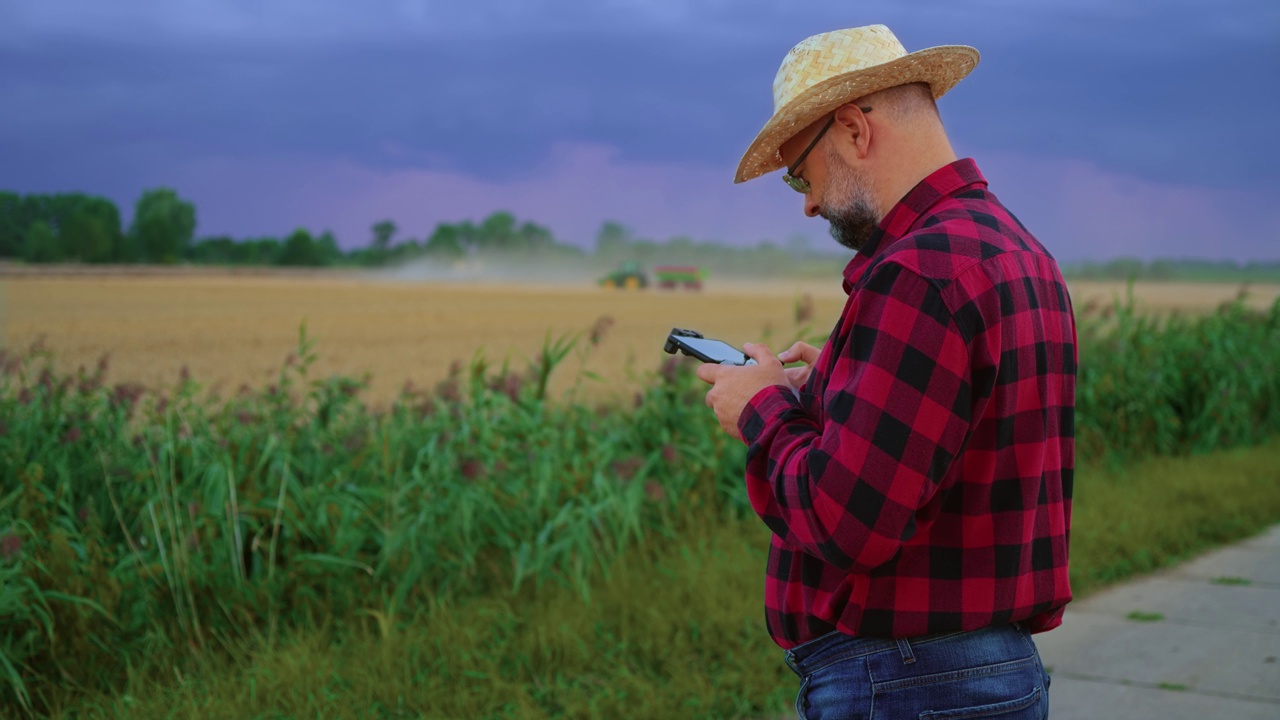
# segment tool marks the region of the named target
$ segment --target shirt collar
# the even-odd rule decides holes
[[[844,274],[844,287],[846,294],[850,293],[854,284],[869,262],[895,241],[913,230],[921,219],[941,200],[974,185],[987,186],[987,181],[972,158],[962,158],[940,167],[922,180],[891,208],[872,233],[867,242],[847,265]]]

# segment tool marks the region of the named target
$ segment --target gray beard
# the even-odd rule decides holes
[[[828,196],[839,199],[833,203],[827,203],[820,215],[830,223],[829,233],[840,245],[855,251],[860,250],[867,242],[880,222],[870,187],[869,179],[863,174],[849,167],[828,143],[823,145],[831,185]]]

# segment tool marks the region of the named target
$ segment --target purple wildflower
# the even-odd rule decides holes
[[[632,457],[617,461],[612,466],[613,472],[617,475],[620,482],[628,482],[633,479],[643,465],[643,459]]]
[[[797,325],[803,325],[811,320],[814,315],[814,304],[812,296],[806,293],[797,303],[795,309],[795,319]]]
[[[0,538],[0,556],[6,561],[12,560],[21,551],[23,544],[22,538],[15,533],[11,532]]]
[[[673,465],[677,462],[679,455],[678,451],[674,445],[668,443],[663,446],[662,451],[662,458],[666,464]]]
[[[119,383],[114,386],[111,397],[111,404],[115,407],[119,408],[123,407],[127,413],[131,413],[137,402],[145,392],[145,388],[142,385],[134,383]]]
[[[669,384],[675,384],[678,378],[679,362],[677,356],[673,356],[664,360],[659,371],[660,375],[665,382]]]
[[[523,385],[523,380],[518,374],[510,373],[503,379],[502,386],[502,390],[512,402],[518,401],[520,391]]]
[[[479,477],[483,470],[483,465],[477,460],[469,459],[463,461],[460,465],[460,471],[464,478],[469,481],[473,481]]]
[[[437,394],[445,401],[451,403],[461,402],[462,396],[459,384],[456,380],[451,379],[440,383],[437,387]]]
[[[604,338],[615,323],[615,319],[610,316],[604,315],[599,317],[590,329],[588,339],[591,346],[597,346]]]
[[[645,483],[644,489],[647,496],[654,501],[659,502],[665,499],[666,493],[665,489],[662,485],[655,481],[650,481]]]

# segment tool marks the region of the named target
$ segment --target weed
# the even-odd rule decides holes
[[[1166,618],[1162,613],[1148,612],[1136,610],[1129,613],[1126,617],[1130,620],[1138,622],[1156,622],[1164,620]]]
[[[1233,586],[1247,586],[1252,584],[1251,580],[1247,578],[1237,577],[1218,577],[1211,580],[1211,583],[1216,585]]]

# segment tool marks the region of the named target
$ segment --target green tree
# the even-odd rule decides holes
[[[1147,269],[1147,278],[1154,280],[1171,280],[1175,277],[1176,271],[1176,266],[1172,261],[1165,259],[1158,259],[1152,261]]]
[[[251,239],[236,243],[235,249],[234,262],[244,265],[269,265],[276,264],[283,250],[280,242],[277,238],[264,237],[262,238]]]
[[[524,222],[518,230],[518,236],[523,247],[532,251],[544,251],[555,245],[555,239],[549,229],[531,222]]]
[[[462,247],[468,250],[479,249],[481,245],[479,228],[470,220],[467,220],[454,226],[457,233],[457,238]]]
[[[1141,279],[1144,274],[1144,265],[1140,259],[1129,257],[1122,257],[1111,260],[1105,267],[1104,272],[1106,277],[1111,279],[1126,280],[1132,278]]]
[[[37,220],[28,227],[23,239],[23,259],[31,263],[49,263],[58,262],[63,259],[62,247],[57,237],[48,223],[42,220]]]
[[[337,264],[341,261],[343,254],[337,243],[336,239],[331,231],[325,230],[315,241],[315,256],[319,265],[325,266],[329,266]]]
[[[657,263],[662,249],[660,245],[655,241],[647,239],[636,239],[631,241],[625,246],[628,258],[636,261],[645,266],[651,265]]]
[[[322,264],[317,244],[307,230],[298,228],[286,238],[277,261],[279,265],[290,266],[317,266]]]
[[[203,264],[229,265],[235,263],[236,243],[234,239],[228,236],[218,236],[203,239],[193,244],[189,249],[186,257],[193,262]]]
[[[606,221],[598,232],[596,238],[596,251],[597,255],[610,260],[616,259],[625,253],[631,241],[629,231],[622,225],[613,221]]]
[[[663,255],[664,261],[670,263],[694,263],[697,256],[696,246],[692,238],[685,236],[676,236],[666,241]]]
[[[371,244],[371,249],[378,253],[384,253],[388,251],[391,245],[398,228],[394,222],[390,220],[384,220],[372,225],[373,238]]]
[[[500,250],[509,249],[515,244],[516,236],[516,220],[510,212],[499,211],[491,214],[482,221],[478,229],[477,242],[480,250]]]
[[[19,195],[9,192],[0,194],[0,256],[25,256],[21,243],[27,231],[36,220],[45,223],[59,248],[57,254],[61,259],[94,262],[104,262],[114,260],[121,244],[120,220],[119,211],[114,202],[102,197],[75,193]],[[48,255],[46,247],[35,254]],[[41,243],[48,239],[42,236]]]
[[[180,199],[174,190],[166,188],[145,191],[138,200],[129,233],[141,253],[141,259],[148,262],[171,264],[184,257],[192,239],[196,225],[196,213],[193,205]]]
[[[11,192],[0,192],[0,257],[18,257],[22,255],[22,247],[24,235],[31,222],[31,218],[27,217],[27,207],[21,195]]]
[[[459,229],[455,226],[449,224],[441,223],[436,228],[426,243],[424,251],[428,256],[456,259],[465,255],[467,251],[463,244]]]
[[[813,244],[811,238],[807,235],[799,233],[795,233],[787,238],[785,246],[789,254],[793,257],[798,259],[807,257],[813,252]]]
[[[79,194],[68,194],[57,197],[53,204],[59,226],[57,234],[66,258],[86,262],[99,263],[117,260],[123,246],[119,211],[114,202],[102,197]]]
[[[117,250],[119,246],[119,225],[111,226],[108,220],[84,210],[73,215],[63,224],[60,234],[60,242],[67,257],[90,263],[103,263],[116,260]]]

